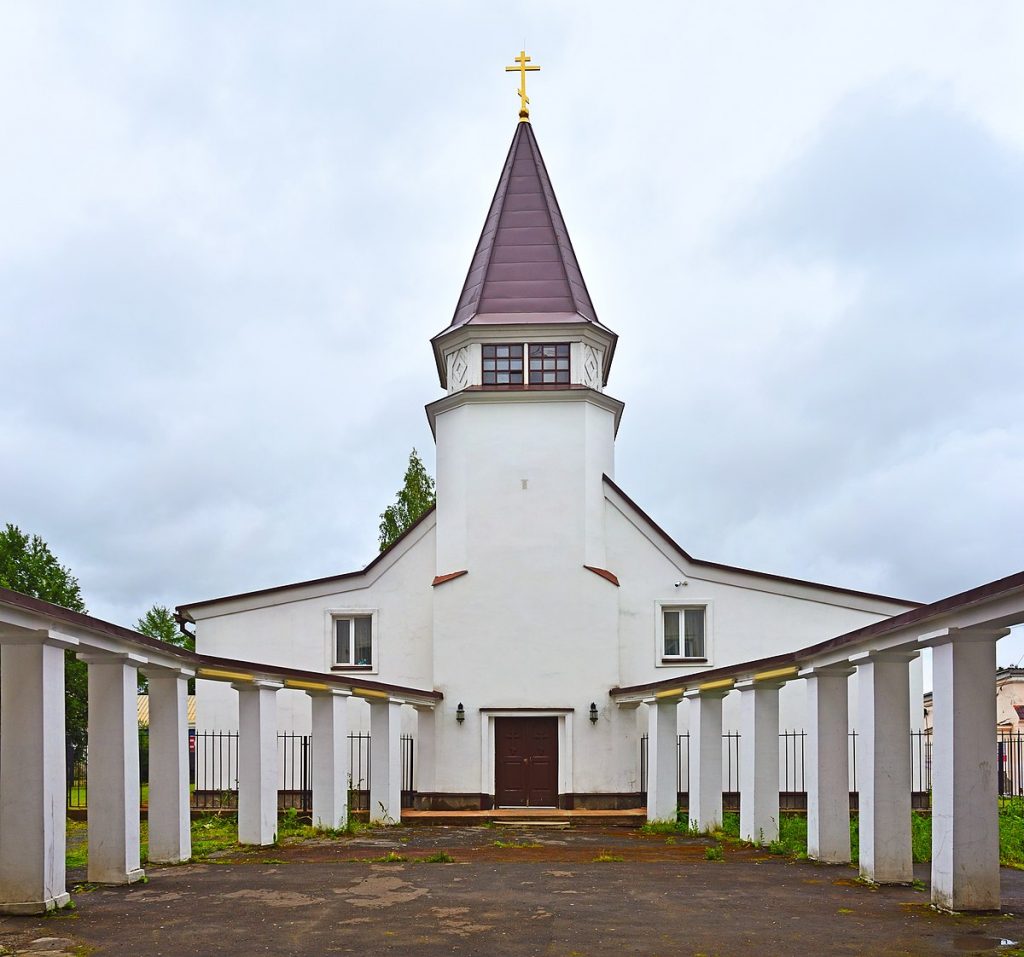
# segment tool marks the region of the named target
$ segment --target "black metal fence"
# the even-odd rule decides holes
[[[780,793],[784,795],[802,795],[806,793],[805,774],[806,731],[788,730],[779,733]],[[931,790],[931,730],[911,731],[912,759],[912,792],[924,794]],[[723,794],[738,794],[740,787],[740,756],[741,734],[733,731],[722,734],[722,754]],[[684,795],[689,793],[690,735],[686,733],[677,736],[676,759],[677,792]],[[1024,735],[1016,734],[1015,752],[1006,744],[1006,757],[1001,758],[1001,764],[1013,770],[1007,772],[1007,780],[1019,781],[1024,789]],[[857,731],[848,733],[848,756],[851,792],[857,792]],[[640,741],[640,791],[647,793],[648,737],[643,734]],[[1000,795],[1007,794],[1000,775]],[[1004,742],[1000,736],[1000,755],[1004,755]]]
[[[1024,797],[1024,731],[999,731],[997,743],[997,772],[1000,797]]]
[[[189,743],[192,807],[201,810],[237,810],[238,784],[238,732],[190,731]],[[294,808],[304,814],[312,810],[312,773],[313,745],[312,736],[280,731],[277,735],[278,767],[278,799],[280,809]],[[371,774],[369,733],[350,733],[349,738],[349,805],[352,810],[368,810]],[[83,750],[79,756],[68,762],[67,805],[70,810],[87,808],[87,751]],[[414,799],[414,745],[412,735],[401,735],[402,807],[412,807]],[[148,805],[148,728],[139,728],[140,756],[141,804]]]

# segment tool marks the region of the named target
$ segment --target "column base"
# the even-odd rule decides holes
[[[0,903],[0,914],[29,915],[41,914],[65,907],[70,901],[70,894],[66,892],[44,900],[8,903]]]
[[[862,870],[858,874],[858,879],[864,883],[876,886],[912,886],[913,882],[913,878],[905,879],[880,879],[869,874]]]
[[[145,872],[143,868],[138,868],[130,871],[122,876],[112,877],[95,877],[88,874],[88,882],[91,883],[113,886],[121,886],[135,883],[145,878]]]

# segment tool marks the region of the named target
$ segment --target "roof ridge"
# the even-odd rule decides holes
[[[694,557],[681,546],[605,473],[602,480],[609,486],[657,532],[659,536],[688,562],[698,566],[735,572],[785,583],[817,588],[832,592],[911,606],[911,610],[919,607],[923,607],[924,603],[850,588],[741,567]]]
[[[544,207],[549,223],[557,241],[558,237],[550,202],[544,188],[546,179],[551,192],[551,196],[554,201],[559,214],[559,218],[562,218],[553,189],[550,184],[550,179],[531,127],[528,131],[527,139],[533,161],[538,172],[538,176],[544,197]],[[564,252],[558,242],[558,259],[565,282],[571,294],[573,292],[566,265]],[[545,174],[543,178],[539,175],[542,168]],[[573,303],[578,306],[575,296],[573,296]]]
[[[571,322],[586,322],[601,327],[547,169],[534,132],[530,123],[519,123],[513,137],[460,293],[449,329],[475,322],[505,324]]]

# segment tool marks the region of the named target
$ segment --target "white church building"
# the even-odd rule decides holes
[[[416,743],[416,806],[435,809],[511,807],[617,808],[641,805],[640,739],[648,724],[642,690],[660,681],[787,652],[912,609],[918,603],[694,559],[649,517],[615,482],[615,444],[624,405],[607,390],[618,336],[597,317],[528,117],[518,124],[451,323],[430,341],[443,394],[425,408],[436,443],[436,506],[362,570],[182,605],[178,613],[195,626],[198,652],[226,659],[243,659],[347,677],[367,687],[348,701],[350,727],[376,733],[367,698],[386,697],[392,718]],[[198,681],[197,724],[201,731],[237,728],[239,700],[228,684]],[[296,688],[277,694],[279,729],[309,733],[311,698]],[[781,690],[781,727],[804,728],[804,690],[797,683]],[[920,660],[911,665],[911,728],[922,726]],[[724,728],[738,728],[738,711],[726,700]],[[678,729],[686,730],[688,702],[678,708]],[[851,728],[857,728],[856,694],[852,694]],[[444,695],[425,703],[424,691]]]

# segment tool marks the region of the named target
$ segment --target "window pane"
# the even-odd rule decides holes
[[[372,619],[368,617],[353,618],[355,634],[355,655],[354,664],[361,665],[370,665],[372,650]]]
[[[508,357],[509,353],[509,347],[506,345],[502,345],[496,347],[497,356],[502,357]]]
[[[556,368],[559,370],[568,370],[569,366],[569,359],[556,359]]]
[[[336,662],[339,664],[351,664],[350,643],[350,633],[351,619],[336,619]]]
[[[537,345],[529,345],[529,354],[531,358],[537,357],[541,357],[543,353],[542,347]]]
[[[680,653],[679,642],[679,611],[666,611],[663,613],[664,629],[664,656],[678,656]]]
[[[684,614],[685,647],[684,654],[688,657],[704,657],[705,608],[685,609]]]
[[[557,350],[557,355],[560,357],[569,357],[569,351],[570,347],[567,343],[565,344],[558,344],[556,348]]]

